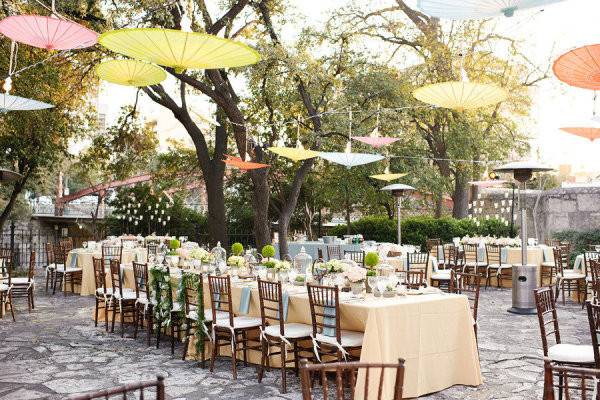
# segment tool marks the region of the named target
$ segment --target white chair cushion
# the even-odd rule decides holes
[[[233,329],[242,329],[247,328],[260,327],[262,324],[260,318],[255,318],[244,316],[237,316],[239,317],[234,317],[233,322],[234,324]],[[218,319],[214,326],[221,327],[230,327],[228,319],[224,319],[220,320]]]
[[[57,268],[57,264],[53,263],[48,265],[47,265],[46,269],[53,270]],[[63,268],[64,268],[64,265],[62,264],[58,264],[58,267]]]
[[[181,304],[177,302],[173,302],[171,311],[173,312],[177,312],[181,311],[183,307],[182,306]]]
[[[63,272],[70,273],[82,271],[82,268],[68,268],[70,267],[65,268],[64,265],[59,265],[56,270],[58,272]]]
[[[310,325],[298,323],[285,323],[284,326],[284,336],[287,338],[292,338],[296,339],[299,338],[310,337],[312,333],[312,328]],[[280,336],[280,329],[279,324],[267,326],[264,330],[264,333],[271,336],[278,337]]]
[[[584,279],[586,276],[584,274],[572,271],[573,270],[565,270],[564,273],[564,278],[561,274],[557,274],[557,277],[569,280],[570,279]]]
[[[499,265],[501,264],[490,264],[488,267],[488,269],[511,269],[512,267],[513,266],[509,264],[505,264]]]
[[[465,266],[470,267],[482,266],[486,266],[487,264],[484,262],[479,262],[470,261],[472,262],[467,262],[466,261]]]
[[[451,278],[450,270],[442,270],[431,274],[431,279],[434,280],[450,280]]]
[[[554,267],[555,265],[555,263],[553,262],[542,262],[541,266],[546,267]]]
[[[111,296],[112,294],[112,286],[111,288],[107,288],[106,287],[105,292],[107,296]],[[96,290],[96,293],[101,296],[104,295],[104,292],[102,288],[100,288]]]
[[[16,278],[11,278],[11,282],[12,284],[21,285],[28,285],[31,283],[27,277],[20,277]]]
[[[548,356],[551,360],[559,362],[580,363],[594,363],[594,356],[593,347],[590,345],[556,344],[548,349]]]
[[[341,333],[341,343],[340,343],[342,347],[358,347],[362,346],[363,338],[364,335],[363,332],[352,331],[342,330]],[[317,334],[315,338],[317,341],[321,342],[335,345],[336,341],[336,336],[326,336],[322,334]]]
[[[209,308],[204,310],[204,318],[205,322],[212,322],[213,319],[212,314],[212,309]],[[198,320],[198,315],[197,310],[192,310],[187,314],[187,318],[196,321]],[[225,312],[219,311],[218,310],[216,314],[217,320],[225,319],[228,319],[228,314]]]
[[[117,299],[128,300],[136,300],[137,297],[136,292],[130,289],[125,289],[124,288],[122,298],[120,293],[116,292],[112,295]]]

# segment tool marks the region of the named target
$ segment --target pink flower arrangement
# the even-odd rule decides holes
[[[346,269],[345,269],[343,273],[346,278],[352,283],[356,283],[363,282],[366,278],[367,269],[358,266],[352,266]]]
[[[187,259],[189,254],[187,249],[181,248],[180,248],[176,250],[179,257],[183,259]]]

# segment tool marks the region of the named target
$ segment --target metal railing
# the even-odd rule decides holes
[[[64,206],[62,216],[68,217],[91,218],[91,216],[96,210],[96,203],[70,203]],[[32,204],[32,211],[34,216],[56,216],[56,211],[55,204],[49,204],[40,203],[36,204]],[[113,208],[105,205],[101,205],[98,210],[98,218],[102,219],[111,215],[113,211]]]

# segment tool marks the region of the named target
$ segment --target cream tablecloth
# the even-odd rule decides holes
[[[76,266],[83,269],[82,284],[80,290],[80,295],[93,295],[95,291],[95,281],[93,265],[93,257],[101,258],[101,250],[73,249],[69,254],[67,258],[67,266]],[[146,262],[147,254],[147,250],[144,248],[137,248],[133,249],[122,249],[122,265],[127,266],[131,266],[132,261],[142,262]],[[131,276],[130,289],[134,283],[133,279]],[[132,277],[133,270],[130,269]],[[128,287],[127,283],[124,282],[125,286]],[[110,282],[106,282],[110,285]]]

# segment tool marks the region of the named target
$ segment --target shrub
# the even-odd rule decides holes
[[[176,239],[171,239],[169,243],[169,249],[174,250],[176,250],[180,248],[180,241]]]
[[[366,254],[364,261],[365,265],[371,268],[375,267],[379,262],[379,257],[377,253],[373,252],[370,252]]]
[[[242,244],[238,242],[234,243],[233,243],[231,247],[232,254],[238,256],[242,254],[244,250],[244,248]]]
[[[580,254],[584,252],[588,249],[588,245],[600,244],[600,229],[592,229],[594,230],[582,231],[566,230],[553,233],[552,237],[559,240],[571,242],[573,246],[572,251],[573,255]]]
[[[415,216],[402,219],[402,244],[411,244],[425,248],[426,240],[430,238],[440,238],[444,243],[451,242],[454,237],[475,236],[485,236],[508,237],[511,229],[501,221],[493,219],[481,221],[480,226],[476,225],[475,221],[470,219],[457,219],[449,217],[436,218],[428,216]],[[368,216],[351,223],[352,232],[361,233],[365,240],[373,240],[379,242],[388,242],[393,243],[397,242],[396,221],[385,217]],[[341,236],[346,233],[346,225],[340,225],[330,230],[330,235]]]
[[[262,249],[261,253],[263,257],[268,258],[274,257],[275,255],[275,248],[271,245],[265,245]]]

